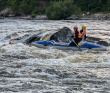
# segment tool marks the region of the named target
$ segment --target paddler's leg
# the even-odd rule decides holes
[[[81,38],[79,38],[79,42],[78,43],[83,39]]]
[[[76,46],[76,45],[73,41],[68,45],[72,46]]]
[[[83,39],[81,38],[79,38],[78,45],[78,46],[82,46],[81,45],[79,42]]]
[[[77,43],[78,45],[79,39],[75,38],[74,41],[73,41],[68,45],[72,46],[76,46]],[[76,44],[74,42],[75,40]]]

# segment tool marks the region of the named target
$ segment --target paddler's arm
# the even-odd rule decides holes
[[[79,32],[75,32],[76,39],[77,37],[78,39],[78,36]]]
[[[84,37],[84,42],[86,39],[86,34]]]

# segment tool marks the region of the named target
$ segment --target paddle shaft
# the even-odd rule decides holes
[[[82,50],[77,44],[73,38],[72,39],[73,41],[79,50],[82,51]],[[72,36],[68,35],[66,35],[70,37]]]
[[[82,50],[77,44],[73,38],[73,41],[76,45],[81,52]]]

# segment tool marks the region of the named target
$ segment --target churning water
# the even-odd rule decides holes
[[[48,65],[60,65],[81,66],[81,67],[84,66],[106,66],[110,65],[110,48],[108,45],[108,51],[97,51],[99,52],[93,51],[83,51],[83,53],[81,52],[68,51],[64,51],[53,49],[43,49],[35,47],[30,47],[21,43],[9,44],[10,39],[13,39],[17,37],[22,37],[27,34],[31,35],[34,34],[40,33],[40,31],[44,33],[48,32],[49,33],[54,32],[58,29],[64,27],[68,27],[72,30],[73,26],[78,26],[79,28],[80,29],[82,25],[85,25],[87,28],[87,35],[90,36],[98,37],[108,42],[110,42],[110,23],[109,21],[89,20],[64,20],[58,21],[40,20],[31,20],[13,19],[0,19],[0,36],[1,42],[0,40],[1,50],[1,54],[20,55],[24,54],[25,55],[29,55],[34,56],[31,58],[30,56],[29,59],[19,61],[26,61],[28,64],[33,65],[37,64]],[[17,34],[14,34],[15,33]]]
[[[66,50],[60,50],[51,48],[45,49],[39,48],[32,46],[25,45],[23,44],[21,39],[23,36],[36,34],[40,33],[44,33],[44,37],[46,33],[50,34],[57,31],[59,28],[68,27],[72,30],[74,26],[78,26],[81,30],[81,26],[85,25],[87,28],[87,36],[91,36],[100,38],[109,43],[110,43],[110,21],[100,20],[59,20],[61,21],[55,20],[57,21],[51,20],[33,20],[15,19],[0,19],[0,57],[1,65],[0,69],[4,69],[4,68],[11,73],[14,73],[14,77],[27,77],[25,75],[28,75],[35,78],[36,77],[35,75],[39,76],[43,76],[42,75],[36,72],[34,76],[30,71],[30,74],[26,74],[24,75],[23,72],[24,70],[24,74],[29,72],[27,68],[28,66],[31,71],[34,67],[39,66],[50,66],[54,68],[58,66],[62,67],[84,68],[82,67],[91,68],[106,68],[110,67],[110,46],[105,46],[107,47],[107,51],[97,51],[87,50],[82,52],[78,51]],[[65,86],[61,87],[60,82],[59,85],[55,84],[56,81],[54,81],[54,85],[50,88],[47,89],[52,91],[48,93],[65,93],[64,89],[68,88]],[[36,86],[28,85],[27,81],[33,83],[30,81],[34,80],[33,81],[35,80],[31,78],[26,81],[26,79],[25,78],[19,83],[22,80],[17,80],[15,85],[18,84],[18,86],[21,84],[23,86],[27,86],[22,88],[24,88],[29,89],[30,87],[34,88]],[[12,87],[7,89],[11,89],[8,91],[17,91],[17,92],[21,91],[20,89],[21,85],[20,87],[12,85],[13,78],[10,85],[11,86],[17,87],[15,89]],[[47,88],[44,85],[42,89],[42,87],[39,84],[40,90],[39,88],[39,93],[41,93],[45,92]],[[50,76],[46,74],[48,79],[53,78],[57,80],[57,79],[56,75]],[[47,82],[49,87],[49,83],[48,80],[44,82],[44,81],[39,80],[40,83],[43,82],[43,84]],[[13,71],[12,69],[13,68],[15,69],[16,67],[21,69],[14,72]],[[8,42],[15,40],[17,38],[16,42],[12,44]],[[63,80],[65,81],[59,81],[65,83],[68,80]],[[0,87],[1,92],[5,91]],[[43,71],[43,75],[45,78],[45,74]],[[52,88],[56,86],[56,90]],[[13,64],[13,67],[11,68],[11,64]],[[16,63],[17,65],[18,66],[14,67]],[[6,90],[7,86],[4,85]],[[56,92],[51,92],[53,91],[58,91]],[[10,67],[10,68],[6,68],[6,67]],[[38,92],[34,92],[32,93],[36,93]],[[9,81],[8,78],[7,81]],[[42,90],[44,88],[45,90]],[[39,77],[42,78],[44,77]],[[32,91],[31,92],[27,92],[31,93]],[[71,92],[66,92],[69,93]]]

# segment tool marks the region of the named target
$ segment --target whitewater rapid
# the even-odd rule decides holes
[[[0,93],[12,93],[16,92],[17,93],[110,93],[110,21],[104,20],[36,20],[14,19],[0,19]],[[107,51],[97,51],[87,50],[83,51],[61,50],[55,49],[51,47],[49,47],[46,49],[39,48],[32,46],[27,45],[23,43],[27,38],[33,36],[31,35],[41,34],[39,35],[43,37],[39,40],[44,40],[48,37],[53,33],[64,27],[69,27],[72,31],[74,26],[78,26],[80,30],[82,25],[85,25],[87,28],[87,36],[91,37],[95,37],[99,38],[108,43],[108,47],[106,45]]]
[[[96,67],[100,66],[105,67],[110,65],[110,47],[108,46],[107,45],[108,51],[85,51],[81,52],[69,51],[63,51],[55,49],[49,48],[50,49],[45,49],[34,47],[32,45],[32,47],[25,45],[21,42],[18,42],[14,44],[9,44],[9,40],[17,38],[22,37],[27,34],[30,35],[36,34],[39,33],[49,33],[54,32],[58,29],[65,27],[69,27],[72,31],[74,25],[79,27],[79,30],[83,24],[84,25],[87,27],[87,35],[90,36],[98,37],[102,39],[102,38],[108,42],[110,42],[110,23],[109,21],[91,20],[63,20],[59,21],[39,20],[32,20],[14,19],[0,19],[0,40],[0,49],[1,55],[19,55],[17,56],[25,55],[30,57],[28,59],[23,60],[19,60],[19,62],[26,62],[27,65],[58,65],[65,66],[84,67]],[[15,33],[17,34],[14,34]]]

